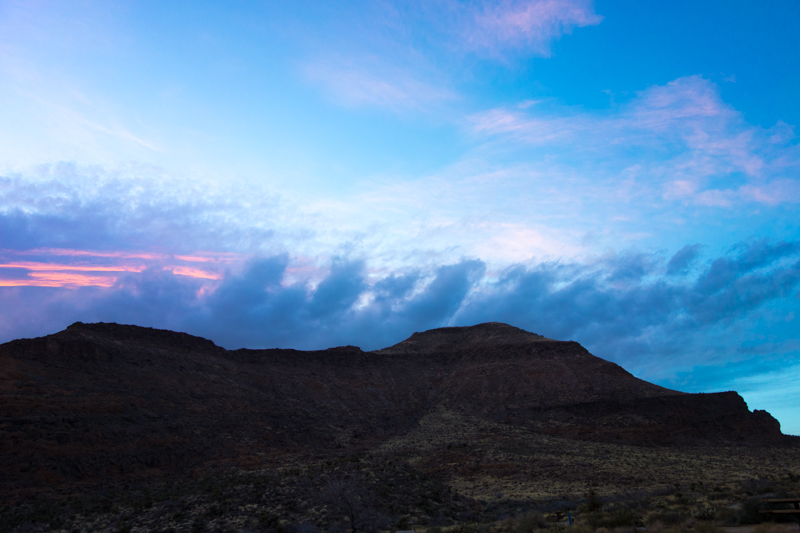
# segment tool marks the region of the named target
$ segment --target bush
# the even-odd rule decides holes
[[[737,521],[737,511],[730,507],[723,507],[717,511],[717,519],[722,525],[731,526],[735,525]]]
[[[763,523],[757,526],[753,529],[752,533],[781,533],[785,530],[773,522],[766,522],[768,523]]]
[[[192,522],[191,529],[192,533],[200,533],[206,530],[206,523],[202,518],[198,517]]]
[[[694,531],[697,533],[722,533],[722,530],[717,525],[710,521],[699,521],[694,526]]]
[[[261,528],[268,529],[276,529],[278,526],[280,521],[280,517],[275,514],[265,512],[260,514],[258,519],[258,523]]]
[[[707,503],[692,512],[692,517],[699,521],[706,522],[712,521],[716,518],[717,514],[717,507]]]
[[[664,529],[664,524],[659,521],[654,521],[652,522],[648,521],[647,526],[648,533],[659,533],[663,531]]]
[[[584,512],[591,513],[598,511],[602,508],[602,502],[597,495],[596,491],[593,488],[588,490],[586,502],[580,506],[580,510]]]
[[[466,524],[462,523],[453,527],[450,531],[450,533],[478,533],[477,527],[471,524]]]
[[[669,510],[653,513],[648,516],[647,523],[649,525],[658,522],[668,527],[672,527],[680,525],[685,521],[686,517],[677,511],[667,511]]]
[[[542,514],[536,511],[533,511],[517,517],[514,521],[513,528],[514,533],[533,533],[535,530],[543,528],[547,526],[547,522]]]
[[[624,507],[617,507],[608,515],[608,525],[612,527],[634,526],[639,521],[638,517],[630,508]]]
[[[759,498],[749,498],[743,502],[738,514],[738,522],[744,525],[760,523],[764,521],[764,516],[758,512],[761,510],[762,504]]]

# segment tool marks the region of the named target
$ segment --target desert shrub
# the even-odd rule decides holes
[[[206,512],[206,515],[213,518],[222,516],[224,513],[224,511],[221,506],[217,505],[218,504],[214,504],[210,506]]]
[[[546,527],[547,523],[544,516],[539,511],[533,511],[517,517],[514,521],[513,526],[514,533],[533,533],[538,529]]]
[[[717,519],[722,525],[731,526],[735,525],[737,522],[737,510],[730,507],[723,507],[717,510]]]
[[[693,511],[691,514],[692,517],[699,521],[712,521],[716,518],[717,514],[717,508],[713,505],[706,503]]]
[[[280,517],[276,514],[264,512],[259,515],[258,520],[258,524],[261,528],[268,529],[276,529],[278,526],[280,521]]]
[[[587,491],[586,502],[578,508],[583,512],[592,513],[598,511],[602,508],[603,504],[597,495],[596,491],[592,488]]]
[[[649,526],[652,523],[659,522],[665,526],[670,527],[677,526],[681,524],[685,521],[686,517],[677,511],[667,510],[652,513],[649,515],[646,521]]]
[[[764,521],[764,515],[759,513],[762,507],[762,503],[759,498],[749,498],[743,502],[738,514],[738,523],[745,525],[750,524],[757,524]]]
[[[475,525],[471,524],[460,523],[453,527],[450,531],[450,533],[478,533],[478,529]]]
[[[198,517],[192,522],[191,529],[192,533],[200,533],[206,530],[206,522],[202,518]]]
[[[750,479],[742,482],[741,487],[742,491],[749,494],[767,494],[775,491],[774,485],[771,480],[759,479]]]
[[[722,533],[722,530],[714,522],[708,521],[700,521],[695,524],[693,529],[697,533]]]
[[[577,524],[568,529],[570,533],[594,533],[594,530],[587,524]]]
[[[784,530],[779,526],[773,522],[767,522],[760,524],[753,529],[752,533],[782,533]]]
[[[634,511],[627,507],[617,507],[608,514],[608,525],[612,527],[634,526],[640,520]]]
[[[604,521],[604,516],[599,512],[594,512],[592,513],[587,513],[581,514],[582,521],[590,525],[594,530],[606,529],[606,525]]]
[[[632,527],[637,525],[642,522],[640,518],[632,509],[623,506],[619,506],[605,513],[601,512],[592,513],[587,515],[582,515],[585,521],[595,529],[612,529],[622,527]]]
[[[713,492],[708,495],[708,499],[713,500],[726,500],[731,498],[735,496],[733,492],[727,491],[720,492]]]

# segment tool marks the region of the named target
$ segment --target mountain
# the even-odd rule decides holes
[[[58,333],[41,338],[15,340],[0,347],[0,493],[73,483],[196,475],[226,467],[257,469],[365,452],[390,453],[432,420],[466,419],[465,424],[490,424],[492,437],[501,441],[516,431],[581,441],[653,447],[741,445],[780,446],[790,443],[776,420],[764,411],[750,412],[738,393],[686,394],[641,381],[617,365],[594,356],[576,342],[552,340],[499,322],[426,331],[385,349],[369,353],[351,345],[321,351],[224,349],[208,340],[182,333],[126,325],[77,323]]]

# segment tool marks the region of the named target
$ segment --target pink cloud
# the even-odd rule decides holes
[[[8,263],[0,263],[0,268],[7,268],[24,269],[34,271],[74,271],[97,272],[141,272],[145,268],[142,266],[126,266],[124,265],[110,266],[75,265],[52,263],[22,262],[10,262]]]
[[[576,121],[551,117],[546,118],[528,117],[517,111],[511,111],[503,109],[495,109],[473,116],[468,121],[473,133],[488,135],[510,135],[531,144],[543,144],[558,141],[570,140],[576,130],[584,129],[583,125]]]
[[[481,11],[474,13],[472,22],[467,25],[465,32],[466,41],[471,48],[486,49],[495,52],[504,48],[525,48],[540,55],[549,56],[551,41],[571,32],[574,27],[581,27],[599,24],[603,18],[594,12],[592,2],[577,0],[506,0],[494,6],[485,5]]]
[[[550,159],[554,153],[563,152],[567,164],[589,164],[591,173],[601,166],[621,165],[623,169],[607,179],[627,188],[620,178],[625,169],[636,168],[636,179],[643,180],[663,191],[662,198],[708,206],[729,207],[744,201],[772,204],[798,201],[797,181],[785,178],[800,169],[800,149],[794,142],[794,130],[781,122],[768,129],[748,124],[740,113],[721,100],[716,85],[698,76],[691,76],[643,90],[614,114],[578,112],[565,108],[543,112],[540,105],[524,111],[518,107],[492,109],[469,117],[467,124],[471,133],[490,142],[502,142],[504,146],[513,141],[540,149]]]
[[[747,185],[740,188],[739,193],[742,198],[757,202],[771,205],[775,205],[786,202],[796,203],[800,202],[800,183],[794,180],[784,179],[780,179],[761,185]]]
[[[91,286],[108,287],[112,287],[116,282],[116,277],[112,276],[96,276],[73,273],[55,272],[31,272],[28,277],[19,279],[0,279],[0,287],[20,287],[24,286],[74,288]]]
[[[242,258],[242,254],[230,253],[210,253],[206,254],[184,255],[179,255],[173,256],[178,260],[190,262],[201,262],[206,263],[210,262],[221,263],[231,263]]]
[[[320,61],[306,68],[306,75],[313,81],[321,84],[340,102],[346,105],[363,105],[388,108],[397,111],[426,109],[427,106],[456,98],[454,93],[435,84],[424,81],[407,70],[379,65],[369,59],[357,62],[351,61],[339,61],[330,59],[326,61]]]
[[[171,267],[172,272],[177,275],[179,275],[201,279],[218,280],[222,278],[221,274],[206,271],[199,269],[188,267],[176,266],[178,267]]]
[[[39,248],[21,252],[27,255],[30,254],[36,254],[56,256],[84,256],[93,257],[137,259],[158,260],[169,257],[163,254],[147,253],[135,253],[115,251],[109,252],[89,251],[85,250],[45,248]],[[20,254],[19,250],[12,253]]]
[[[116,283],[120,275],[127,273],[140,273],[149,268],[161,268],[177,275],[207,280],[218,280],[222,278],[222,274],[214,269],[216,264],[230,264],[241,257],[237,254],[228,253],[214,254],[206,253],[174,257],[169,255],[143,252],[99,251],[42,248],[24,251],[0,251],[0,254],[8,256],[25,256],[27,261],[9,260],[0,263],[0,274],[5,275],[0,281],[0,286],[12,287],[29,286],[74,288],[88,286],[110,287]],[[176,262],[203,263],[203,268],[176,264]],[[80,258],[80,261],[64,261],[63,258]],[[130,263],[133,258],[137,263]],[[52,258],[60,258],[54,262]]]

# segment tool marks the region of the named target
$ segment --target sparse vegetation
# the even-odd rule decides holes
[[[762,498],[800,496],[799,483],[787,476],[727,483],[686,485],[648,492],[610,493],[600,497],[602,487],[591,487],[579,498],[560,493],[558,499],[520,500],[497,493],[495,499],[478,499],[456,493],[440,481],[401,463],[365,456],[255,473],[228,474],[194,481],[138,488],[130,487],[59,499],[34,498],[0,509],[0,531],[90,531],[127,532],[149,530],[194,532],[215,531],[242,531],[280,533],[346,533],[350,531],[369,533],[410,529],[427,533],[627,533],[637,526],[645,526],[649,533],[720,533],[722,525],[759,524],[753,533],[783,533],[781,524],[760,523],[770,517],[759,513]],[[774,490],[749,497],[747,489],[769,486]],[[567,527],[567,513],[573,518],[573,526]]]

